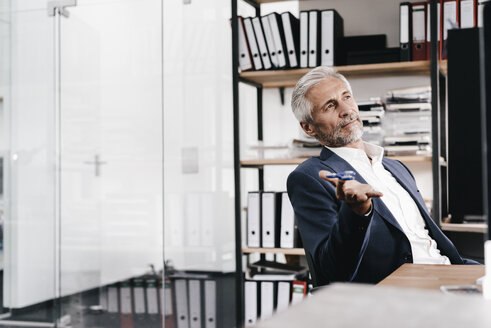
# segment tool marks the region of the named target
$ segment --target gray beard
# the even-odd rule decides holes
[[[363,134],[363,128],[362,123],[358,115],[355,114],[351,116],[346,118],[336,126],[336,128],[331,131],[324,133],[314,124],[314,130],[317,135],[317,139],[323,144],[330,147],[342,147],[357,141],[360,140]],[[341,129],[342,129],[344,125],[353,120],[356,119],[361,125],[354,123],[349,129],[348,133],[341,133]]]

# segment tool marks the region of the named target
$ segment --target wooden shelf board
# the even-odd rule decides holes
[[[246,248],[242,248],[242,253],[248,254],[253,253],[281,253],[287,255],[305,255],[305,252],[303,248],[294,248],[290,249],[282,248],[252,248],[244,247]]]
[[[268,165],[299,165],[309,158],[281,158],[279,159],[264,159],[244,160],[240,162],[242,167],[254,167]],[[431,156],[414,155],[412,156],[387,156],[387,158],[398,160],[405,163],[414,163],[431,162],[432,159]]]
[[[244,160],[240,162],[240,163],[242,167],[253,167],[267,165],[298,165],[308,159],[309,158],[280,158],[278,159],[264,159]]]
[[[462,224],[456,223],[442,223],[440,228],[444,231],[466,232],[483,233],[487,233],[487,224],[485,223],[460,223]]]
[[[413,163],[430,162],[432,161],[432,157],[431,156],[421,155],[410,155],[406,156],[386,156],[386,157],[391,159],[398,160],[404,163]]]
[[[365,76],[369,77],[382,76],[415,75],[430,75],[430,65],[429,61],[412,61],[410,62],[402,62],[358,65],[340,66],[335,67],[338,72],[348,77],[361,77]],[[258,71],[249,71],[240,73],[240,77],[261,85],[265,88],[284,87],[293,87],[301,77],[311,70],[311,68],[303,68],[301,69],[280,70]]]

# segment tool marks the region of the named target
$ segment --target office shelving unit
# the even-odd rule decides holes
[[[238,83],[244,83],[255,87],[257,91],[257,141],[263,140],[263,112],[262,103],[263,89],[270,88],[281,88],[294,86],[300,77],[307,73],[310,69],[277,70],[238,72],[238,51],[237,4],[238,0],[232,0],[232,51],[234,135],[235,205],[236,268],[237,322],[238,327],[243,326],[244,296],[243,289],[244,269],[242,265],[242,255],[253,253],[269,253],[295,255],[304,255],[303,249],[281,249],[247,248],[242,245],[241,217],[243,206],[241,202],[241,188],[240,173],[241,169],[258,169],[259,189],[264,191],[264,166],[273,165],[298,165],[307,159],[302,158],[240,159],[239,90]],[[431,56],[430,61],[406,62],[343,66],[335,67],[338,71],[349,78],[358,77],[374,77],[415,76],[419,75],[430,76],[432,91],[432,140],[433,152],[432,156],[400,156],[395,158],[406,163],[431,162],[433,175],[433,218],[440,224],[441,211],[442,179],[446,182],[446,157],[444,136],[439,131],[445,131],[445,108],[439,106],[440,98],[440,91],[439,87],[446,72],[446,62],[439,62],[437,56],[436,29],[437,25],[436,6],[437,0],[431,0]],[[290,0],[242,0],[255,8],[257,17],[261,15],[260,4],[265,3],[285,1]]]

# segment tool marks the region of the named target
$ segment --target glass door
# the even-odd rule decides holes
[[[55,170],[56,164],[54,98],[54,20],[48,16],[46,2],[36,1],[18,1],[0,0],[0,148],[2,185],[0,194],[2,230],[3,236],[1,259],[2,286],[1,290],[2,304],[1,325],[24,325],[53,326],[54,319],[53,304],[56,295],[55,280],[55,238],[56,188]]]
[[[163,268],[163,252],[162,103],[162,0],[78,0],[76,6],[65,8],[69,17],[59,16],[59,130],[60,169],[59,214],[59,287],[61,323],[77,327],[110,327],[129,324],[148,327],[160,324],[159,297],[160,272]]]

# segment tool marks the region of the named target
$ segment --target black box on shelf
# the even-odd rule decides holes
[[[347,65],[352,65],[371,64],[380,63],[399,62],[401,59],[399,46],[393,48],[389,48],[374,50],[354,51],[348,52],[347,57]]]
[[[482,194],[483,190],[481,119],[481,97],[480,76],[482,69],[479,58],[479,29],[474,27],[469,29],[449,30],[447,42],[448,56],[448,73],[447,78],[448,98],[448,205],[452,223],[460,223],[467,220],[474,221],[478,219],[484,220],[484,214]]]
[[[387,38],[385,34],[377,34],[373,35],[365,35],[345,36],[342,38],[340,43],[342,48],[347,52],[360,51],[385,49],[387,45]]]

